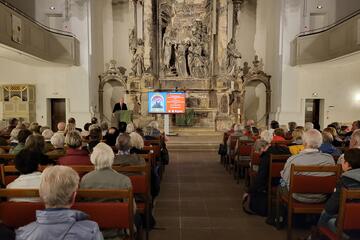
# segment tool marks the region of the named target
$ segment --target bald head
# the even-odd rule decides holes
[[[59,122],[57,125],[58,132],[59,131],[64,131],[66,126],[65,122]]]

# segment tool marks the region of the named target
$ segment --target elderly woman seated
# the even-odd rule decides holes
[[[44,137],[45,143],[45,152],[48,152],[54,149],[53,145],[51,143],[51,138],[54,134],[52,130],[48,129],[45,129],[42,133],[41,135]]]
[[[134,130],[136,129],[132,123],[129,123],[127,126],[126,132],[129,134],[130,138],[130,144],[131,150],[130,148],[130,153],[145,154],[146,154],[150,151],[146,150],[143,150],[144,146],[144,140],[142,136]]]
[[[27,189],[25,188],[34,189],[38,189],[40,185],[41,177],[41,172],[38,171],[39,162],[38,161],[36,152],[30,152],[28,153],[24,152],[20,152],[16,157],[14,161],[16,169],[20,172],[20,176],[6,186],[6,188],[11,189]],[[38,198],[10,198],[9,201],[24,202],[38,202],[41,200]]]
[[[115,165],[141,165],[145,164],[145,160],[138,155],[136,154],[131,154],[130,151],[130,136],[127,134],[123,134],[118,137],[117,140],[116,148],[118,149],[118,153],[115,157],[114,162]]]
[[[13,148],[9,150],[9,154],[17,154],[22,150],[25,148],[25,143],[27,139],[33,133],[30,130],[26,129],[21,129],[17,136],[18,144]]]
[[[114,154],[112,149],[106,143],[100,143],[95,146],[91,155],[91,163],[95,166],[95,170],[90,172],[83,176],[80,184],[80,188],[93,189],[127,189],[132,188],[131,181],[129,177],[123,174],[117,172],[112,169],[114,158]],[[105,238],[113,238],[121,235],[121,231],[115,230],[107,230],[103,232]],[[101,199],[97,201],[108,201],[105,199]],[[134,212],[136,209],[136,205],[134,201]]]
[[[60,165],[91,165],[90,159],[88,151],[82,149],[82,140],[79,132],[75,130],[76,131],[72,131],[68,132],[65,138],[65,143],[67,144],[68,148],[64,157],[59,158],[59,161],[58,161]]]
[[[146,140],[150,140],[157,139],[160,137],[161,133],[159,129],[159,125],[157,121],[151,121],[148,126],[144,129],[144,137]]]
[[[66,153],[65,148],[64,150],[64,145],[65,139],[64,135],[60,133],[55,133],[51,138],[50,140],[52,145],[54,149],[46,154],[51,155],[65,155]]]
[[[79,176],[74,170],[69,167],[63,166],[54,166],[46,168],[43,172],[39,190],[40,197],[44,201],[46,209],[37,211],[36,214],[37,221],[20,228],[16,232],[16,239],[22,240],[29,239],[45,240],[52,239],[66,239],[91,240],[101,240],[103,237],[100,231],[97,223],[89,220],[87,215],[80,211],[70,209],[75,201],[76,193],[79,182]]]

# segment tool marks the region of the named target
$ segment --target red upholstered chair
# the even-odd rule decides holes
[[[76,209],[84,212],[88,214],[91,220],[97,222],[100,228],[107,229],[116,228],[125,229],[129,229],[130,234],[129,238],[133,240],[134,230],[133,226],[134,222],[133,211],[133,197],[131,189],[121,190],[91,189],[79,189],[77,192],[77,197],[82,198],[107,198],[112,199],[114,198],[129,199],[125,202],[76,202],[72,207],[72,209]],[[35,221],[35,216],[36,210],[40,210],[44,209],[44,203],[6,202],[0,202],[0,219],[7,227],[16,228],[23,226]],[[0,197],[38,197],[39,195],[38,190],[32,189],[0,189]]]
[[[250,158],[254,143],[254,141],[250,140],[238,140],[237,143],[238,149],[237,147],[236,155],[234,159],[234,178],[236,179],[237,183],[239,183],[241,172],[242,171],[244,171],[244,176],[247,176],[247,170],[249,169],[250,165]]]
[[[278,186],[277,185],[273,185],[274,180],[279,179],[280,179],[281,176],[280,172],[282,171],[287,160],[291,155],[280,155],[270,154],[269,166],[268,183],[268,192],[267,190],[268,198],[268,216],[271,216],[272,210],[272,202],[276,195],[276,190]]]
[[[329,228],[320,227],[320,232],[328,238],[332,240],[336,240],[343,239],[343,235],[344,231],[360,231],[360,223],[359,219],[360,213],[360,190],[353,190],[344,188],[341,192],[339,214],[337,220],[337,232],[335,233],[328,229]]]
[[[259,167],[260,163],[260,154],[255,152],[253,148],[250,157],[250,167],[248,172],[248,176],[250,184],[253,182],[258,173],[257,168]]]
[[[277,219],[279,219],[279,207],[280,203],[287,205],[288,209],[287,239],[291,239],[292,229],[292,220],[293,214],[320,214],[324,208],[325,203],[303,203],[296,200],[292,197],[294,193],[309,194],[330,194],[333,192],[340,175],[341,171],[341,165],[329,166],[299,166],[291,165],[289,188],[288,194],[277,194]],[[333,173],[329,176],[318,176],[300,175],[306,173]]]

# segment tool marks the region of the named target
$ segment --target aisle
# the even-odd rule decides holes
[[[166,173],[162,182],[160,195],[157,199],[154,212],[157,223],[157,228],[162,228],[151,231],[150,240],[195,240],[210,239],[214,240],[235,239],[285,239],[285,231],[278,231],[274,228],[265,224],[263,218],[255,216],[249,216],[244,214],[241,209],[242,183],[238,185],[219,163],[217,154],[213,151],[201,152],[175,151],[171,153],[171,163],[166,169]]]

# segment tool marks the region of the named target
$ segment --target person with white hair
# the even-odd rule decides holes
[[[74,204],[79,182],[79,176],[72,168],[64,166],[53,166],[45,169],[42,174],[39,190],[40,197],[45,204],[45,210],[37,210],[36,215],[37,221],[29,224],[16,230],[16,239],[20,240],[31,239],[43,240],[52,239],[66,239],[91,240],[102,240],[103,237],[96,222],[88,220],[88,215],[80,211],[71,209],[71,206]]]
[[[266,130],[262,131],[260,135],[260,139],[261,139],[269,143],[271,143],[273,138],[273,133],[269,130]]]
[[[312,166],[332,166],[336,164],[332,156],[328,154],[320,152],[319,149],[323,141],[322,133],[315,129],[311,129],[303,133],[303,140],[304,150],[299,153],[299,154],[291,156],[287,161],[284,168],[281,172],[281,187],[288,189],[290,180],[290,173],[291,165]],[[294,194],[294,198],[300,202],[311,203],[317,203],[324,202],[327,197],[325,194]],[[330,173],[319,173],[315,172],[313,173],[307,173],[307,175],[314,176],[328,176]]]
[[[45,146],[45,152],[48,152],[54,149],[53,145],[51,143],[51,139],[54,134],[52,130],[50,129],[45,129],[42,133],[43,138],[44,136]]]
[[[152,139],[160,137],[161,133],[159,129],[159,125],[157,121],[151,121],[148,125],[144,130],[145,139],[152,140]]]
[[[349,149],[355,148],[359,148],[360,150],[360,129],[357,129],[353,131],[350,139],[349,145]],[[338,159],[338,164],[342,164],[344,161],[344,154],[342,154]]]
[[[148,153],[148,151],[144,151],[142,150],[144,147],[144,140],[140,134],[135,131],[135,128],[133,123],[129,123],[127,126],[126,131],[129,135],[130,137],[130,153],[137,153],[139,154],[144,153]]]
[[[50,140],[52,145],[53,145],[54,150],[51,151],[46,154],[51,155],[53,154],[56,155],[65,155],[66,153],[65,149],[64,148],[65,136],[63,134],[59,133],[55,133],[51,138]]]
[[[111,147],[104,143],[98,143],[93,149],[90,159],[95,168],[96,169],[92,171],[83,176],[80,183],[80,188],[91,189],[128,189],[132,188],[131,181],[129,177],[121,173],[114,171],[112,167],[114,160],[114,153]],[[115,238],[119,236],[119,232],[118,229],[110,229],[102,232],[105,238]],[[106,202],[108,199],[95,199],[98,201]],[[134,210],[136,210],[136,205],[134,201]]]
[[[305,128],[305,132],[306,131],[313,129],[314,129],[314,124],[311,122],[306,122],[304,128]]]

